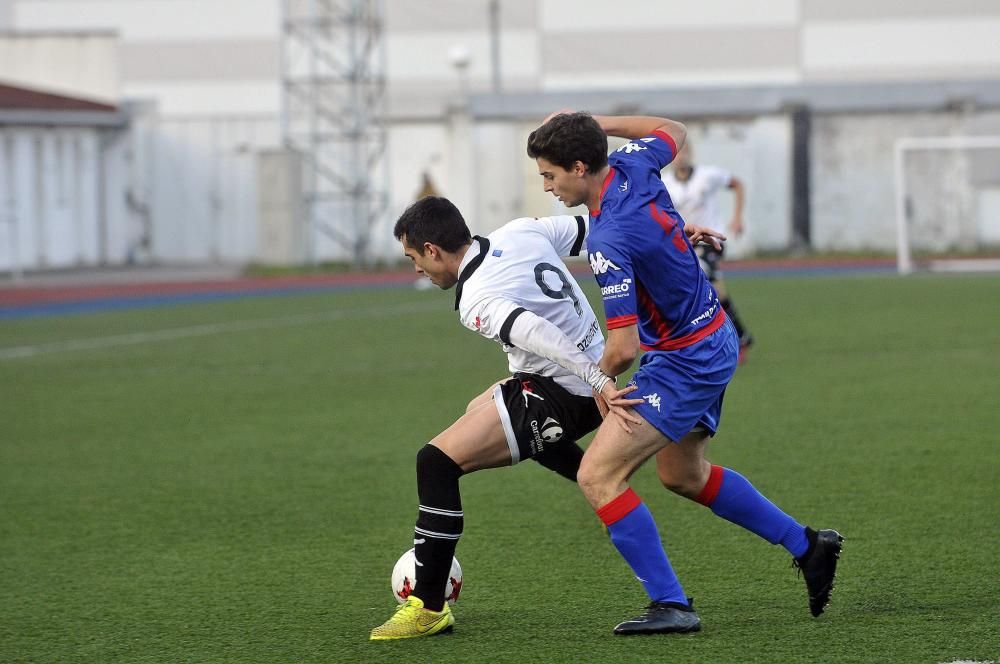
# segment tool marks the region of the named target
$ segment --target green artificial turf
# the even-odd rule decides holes
[[[454,634],[415,641],[370,643],[367,632],[392,614],[389,570],[411,541],[416,508],[415,451],[463,412],[467,401],[506,373],[499,347],[462,329],[452,308],[453,293],[393,289],[249,300],[0,323],[0,662],[941,662],[1000,659],[1000,277],[881,277],[740,279],[729,286],[759,342],[727,392],[722,428],[709,449],[712,461],[735,468],[790,514],[815,527],[837,527],[846,537],[837,588],[827,615],[810,618],[804,589],[785,552],[660,488],[652,468],[640,470],[633,482],[657,518],[672,561],[704,620],[701,634],[627,639],[611,636],[613,624],[636,613],[647,601],[575,486],[533,464],[476,473],[462,480],[466,527],[458,552],[466,576]],[[89,350],[79,341],[117,337]],[[25,356],[1,357],[16,346]]]

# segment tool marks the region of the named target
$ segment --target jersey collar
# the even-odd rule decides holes
[[[598,216],[601,211],[600,207],[603,202],[603,198],[616,173],[615,168],[610,167],[602,186],[599,202],[599,207],[596,209],[589,209],[589,213],[591,217]]]
[[[455,305],[455,310],[458,310],[462,294],[464,283],[470,278],[477,268],[481,265],[489,251],[490,247],[489,239],[478,236],[473,236],[473,240],[478,241],[479,249],[479,253],[466,262],[472,251],[466,252],[466,257],[463,261],[456,288]]]

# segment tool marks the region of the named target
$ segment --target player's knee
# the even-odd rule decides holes
[[[416,454],[416,470],[418,478],[439,479],[460,477],[463,473],[461,467],[449,456],[443,451],[434,445],[426,444]]]
[[[610,499],[607,495],[606,487],[608,484],[607,478],[592,464],[588,464],[585,456],[576,475],[577,482],[583,494],[588,501],[595,509],[600,507]]]
[[[690,470],[667,467],[658,467],[657,470],[659,478],[663,486],[670,491],[679,495],[689,498],[693,498],[699,494],[705,482],[705,478],[701,477],[700,473]]]

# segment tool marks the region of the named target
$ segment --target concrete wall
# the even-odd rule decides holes
[[[870,249],[893,251],[895,244],[893,150],[896,140],[903,137],[979,134],[1000,135],[1000,112],[966,112],[958,111],[928,113],[820,116],[814,119],[812,142],[812,196],[813,246],[821,250],[855,250]],[[974,248],[989,240],[977,227],[990,224],[979,209],[981,202],[1000,186],[1000,149],[978,153],[963,151],[935,151],[909,155],[906,162],[912,243],[915,248],[939,250]]]
[[[474,233],[487,233],[516,217],[555,214],[586,214],[585,208],[568,209],[544,190],[534,162],[524,152],[528,135],[535,127],[535,123],[489,121],[475,122],[454,113],[443,126],[425,123],[403,123],[392,126],[390,158],[394,170],[391,211],[394,219],[414,198],[421,186],[422,173],[429,174],[439,195],[447,196],[460,207]],[[746,120],[691,122],[689,128],[691,141],[696,145],[698,162],[724,166],[745,182],[748,194],[744,215],[747,231],[743,238],[735,238],[729,248],[734,257],[755,251],[786,248],[790,240],[790,127],[786,116],[765,116]],[[724,214],[731,215],[733,196],[723,193],[722,204]]]
[[[101,255],[101,204],[99,190],[102,169],[99,132],[93,129],[7,128],[0,130],[0,222],[0,270],[52,268],[99,264]]]
[[[0,6],[0,27],[34,31],[33,55],[0,55],[0,78],[117,103],[123,98],[152,98],[157,109],[135,121],[128,135],[106,135],[100,149],[103,172],[101,256],[108,261],[242,261],[254,258],[258,244],[255,152],[279,146],[281,7],[277,0],[12,0]],[[608,23],[605,2],[562,0],[504,0],[501,4],[500,64],[506,91],[615,90],[818,81],[961,79],[1000,72],[1000,4],[987,0],[889,2],[776,0],[763,13],[755,3],[721,0],[685,4],[632,0],[626,5],[632,20]],[[391,223],[420,190],[422,173],[429,173],[440,192],[458,202],[476,232],[487,232],[515,216],[557,213],[561,207],[545,193],[523,146],[534,122],[473,121],[459,110],[465,93],[489,90],[491,82],[488,0],[385,0],[391,123],[387,159],[391,184],[389,212],[371,235],[376,255],[395,257]],[[821,249],[892,248],[891,145],[896,136],[950,133],[1000,133],[994,112],[943,111],[923,114],[825,115],[816,117],[813,138],[812,204],[814,245]],[[748,184],[747,235],[731,244],[732,255],[787,246],[790,235],[790,131],[785,114],[735,120],[688,118],[700,161],[728,168]],[[913,200],[916,243],[961,242],[970,223],[987,236],[998,196],[982,157],[954,155],[909,164],[917,186]],[[88,247],[65,248],[60,234],[43,245],[45,261],[92,260]],[[46,174],[60,158],[60,142],[45,138],[31,153]],[[24,237],[48,237],[45,225],[66,217],[44,195],[47,212]],[[457,44],[469,48],[470,65],[459,73],[448,53]],[[346,257],[328,237],[317,240],[318,259]],[[17,185],[48,192],[50,173]],[[18,194],[18,204],[29,215],[35,193]],[[352,211],[331,208],[329,218],[346,218]],[[99,31],[91,35],[52,35],[64,31]],[[22,37],[0,36],[0,48]],[[28,151],[21,137],[10,150]],[[671,117],[671,108],[654,110]]]

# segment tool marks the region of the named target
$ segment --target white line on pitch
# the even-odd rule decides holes
[[[9,360],[51,353],[99,349],[135,345],[233,332],[261,330],[301,325],[310,323],[382,316],[405,313],[414,313],[427,307],[421,303],[408,303],[393,306],[343,311],[333,311],[198,325],[92,338],[61,341],[40,344],[0,348],[0,360]]]

